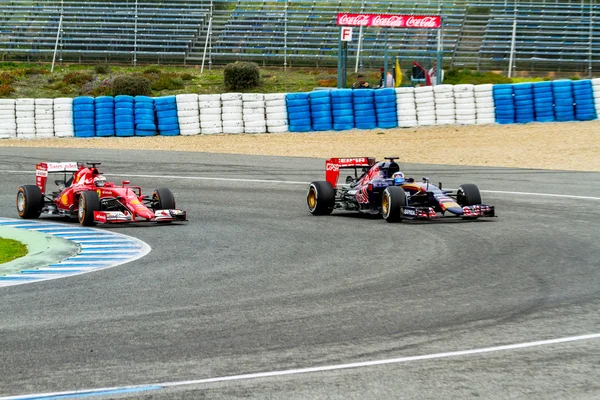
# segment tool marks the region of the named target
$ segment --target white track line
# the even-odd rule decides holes
[[[23,395],[21,396],[1,397],[0,400],[30,399],[42,396],[46,397],[70,395],[74,396],[78,394],[85,396],[89,393],[113,390],[119,390],[151,387],[165,389],[164,388],[234,381],[258,379],[294,375],[370,367],[392,364],[398,364],[416,361],[421,361],[482,354],[510,350],[514,350],[586,340],[599,339],[600,333],[590,334],[537,341],[513,344],[466,350],[386,359],[352,363],[303,368],[225,376],[193,380],[158,383],[130,386],[103,388],[98,388],[65,392]]]
[[[299,185],[307,185],[311,182],[293,181],[255,179],[233,178],[210,177],[194,176],[151,175],[145,174],[102,174],[106,176],[121,176],[145,178],[157,178],[187,180],[221,181],[237,182],[256,183],[286,184]],[[569,195],[545,193],[523,192],[488,190],[479,190],[484,193],[509,194],[516,195],[539,196],[576,199],[587,200],[600,200],[600,197]],[[0,173],[16,173],[21,174],[28,173],[32,173],[35,171],[26,171],[0,170]],[[450,190],[457,190],[455,189],[447,189]]]

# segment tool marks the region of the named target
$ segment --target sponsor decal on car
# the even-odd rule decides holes
[[[412,209],[406,208],[403,209],[403,214],[406,216],[416,216],[416,211]]]

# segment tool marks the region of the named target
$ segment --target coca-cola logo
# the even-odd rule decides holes
[[[404,20],[404,16],[390,15],[378,15],[373,18],[372,22],[372,26],[381,27],[404,27],[405,25]]]
[[[355,26],[369,26],[370,16],[366,14],[339,14],[338,17],[338,25]]]
[[[438,28],[440,25],[439,17],[433,16],[425,16],[421,17],[417,16],[410,16],[406,22],[406,27],[415,28]]]

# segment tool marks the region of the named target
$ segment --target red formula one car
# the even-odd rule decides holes
[[[370,214],[381,214],[386,221],[393,222],[405,219],[416,220],[425,220],[443,217],[454,216],[466,219],[476,219],[482,217],[495,217],[495,207],[482,203],[478,187],[473,184],[461,184],[457,191],[442,190],[442,184],[434,185],[425,177],[422,182],[417,182],[412,178],[406,177],[395,160],[399,157],[385,157],[386,161],[376,162],[375,158],[365,157],[357,158],[332,158],[326,161],[326,181],[316,181],[310,183],[307,195],[307,203],[309,212],[314,215],[328,215],[335,209],[339,209]],[[342,170],[354,170],[354,176],[347,176],[345,184],[339,184],[338,179]],[[363,175],[357,175],[360,168]]]
[[[177,208],[173,194],[169,189],[163,188],[155,189],[150,197],[142,195],[142,189],[138,186],[129,186],[130,181],[124,181],[118,186],[101,175],[97,167],[102,163],[89,162],[87,168],[83,163],[73,162],[42,162],[36,165],[36,185],[24,185],[19,187],[16,200],[18,215],[22,218],[37,218],[43,214],[76,218],[83,226],[91,226],[101,223],[161,222],[187,221],[187,213]],[[63,179],[54,181],[58,189],[47,194],[46,187],[48,176],[62,174]]]

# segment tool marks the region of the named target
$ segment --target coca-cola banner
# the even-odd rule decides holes
[[[437,29],[441,27],[441,16],[437,15],[431,16],[407,15],[387,14],[359,14],[339,13],[337,16],[337,25],[346,26],[369,26],[378,27],[401,28],[433,29]]]

